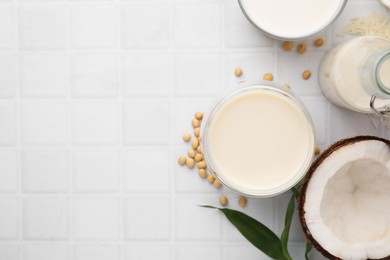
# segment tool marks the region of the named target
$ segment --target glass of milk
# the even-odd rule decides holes
[[[357,112],[378,115],[385,124],[390,124],[390,40],[375,36],[362,36],[344,42],[332,49],[328,51],[321,61],[319,71],[319,81],[321,89],[325,96],[333,103],[337,105]]]
[[[202,148],[209,170],[224,184],[231,189],[246,196],[267,197],[279,194],[289,189],[302,179],[310,165],[314,154],[315,144],[315,137],[313,124],[309,113],[299,100],[288,89],[269,82],[260,82],[253,84],[245,84],[219,99],[206,116],[202,125]]]
[[[337,18],[345,7],[347,0],[270,0],[238,0],[240,6],[247,19],[256,27],[268,35],[274,38],[284,40],[302,40],[314,36],[323,30]]]

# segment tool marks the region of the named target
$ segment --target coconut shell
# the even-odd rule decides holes
[[[343,260],[333,255],[323,248],[314,238],[308,228],[305,217],[305,213],[304,206],[306,199],[306,193],[308,185],[312,177],[319,165],[331,154],[336,150],[344,146],[358,142],[370,140],[374,140],[381,141],[385,143],[390,147],[390,140],[385,139],[373,136],[355,136],[357,137],[347,138],[339,141],[333,144],[326,149],[312,164],[307,173],[304,181],[300,191],[300,195],[298,201],[299,219],[305,236],[308,241],[324,256],[329,259],[334,260]],[[386,256],[388,257],[374,260],[390,260],[390,256]]]

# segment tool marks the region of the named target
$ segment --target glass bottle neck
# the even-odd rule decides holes
[[[361,74],[361,78],[363,86],[368,94],[377,96],[379,98],[390,99],[390,49],[384,50],[380,49],[369,56],[365,62],[362,67]]]

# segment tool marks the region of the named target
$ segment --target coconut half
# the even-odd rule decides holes
[[[319,156],[309,169],[306,180],[302,187],[299,203],[299,217],[304,233],[313,246],[325,256],[330,259],[390,259],[390,141],[376,137],[368,136],[360,136],[339,141],[331,146]]]

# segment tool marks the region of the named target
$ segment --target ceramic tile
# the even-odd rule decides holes
[[[57,240],[66,240],[68,237],[68,200],[62,197],[54,198],[44,197],[46,198],[28,198],[23,200],[23,238],[26,240],[46,240],[50,241]]]
[[[115,145],[118,141],[118,104],[109,102],[105,103],[87,102],[77,103],[72,106],[72,140],[74,144],[79,145]]]
[[[171,217],[170,208],[170,200],[165,198],[130,198],[125,200],[124,212],[124,239],[138,241],[145,240],[149,241],[152,240],[168,240],[170,237],[170,221]],[[140,223],[144,223],[147,225],[140,225]]]
[[[15,6],[5,5],[4,6],[0,6],[0,49],[12,49],[15,47],[16,39],[16,17]]]
[[[126,54],[123,58],[123,72],[122,76],[123,80],[123,95],[126,97],[169,97],[171,90],[172,79],[171,66],[171,56],[167,53],[145,53],[139,54]]]
[[[170,44],[170,4],[156,4],[152,5],[148,4],[132,4],[130,5],[125,5],[122,9],[122,39],[124,48],[168,48]],[[142,26],[138,25],[142,24]]]
[[[330,109],[331,117],[331,124],[330,133],[331,143],[335,142],[342,139],[358,135],[379,135],[379,129],[375,127],[372,123],[370,118],[366,115],[351,111],[331,105],[331,111]]]
[[[163,148],[135,148],[133,149],[125,150],[123,153],[123,169],[124,187],[126,192],[133,193],[159,193],[168,192],[170,187],[170,177],[171,173],[170,168],[171,162],[171,158],[167,149]]]
[[[13,198],[0,198],[0,226],[2,231],[0,235],[0,240],[17,240],[19,237],[19,223],[20,219],[19,212],[19,203],[17,199]]]
[[[115,5],[111,4],[103,5],[81,4],[79,5],[72,5],[70,8],[70,44],[72,48],[85,49],[111,49],[116,48],[119,44],[119,37],[120,33],[119,29],[120,19],[120,9]]]
[[[103,151],[77,151],[73,152],[72,157],[73,191],[80,192],[86,193],[91,192],[114,192],[118,191],[118,152],[105,150]]]
[[[114,240],[118,238],[119,205],[117,199],[99,198],[80,198],[72,200],[73,208],[73,216],[72,223],[74,240],[103,240],[107,241]]]
[[[18,60],[16,55],[14,54],[0,54],[0,85],[1,83],[0,92],[0,97],[3,98],[10,98],[15,96],[16,89],[18,84]]]
[[[41,244],[36,244],[32,245],[28,245],[24,246],[23,255],[23,259],[26,260],[49,260],[53,259],[60,260],[67,260],[69,256],[69,251],[67,246],[63,244],[59,245]]]
[[[242,81],[247,82],[256,82],[260,81],[265,73],[272,73],[275,77],[275,81],[279,82],[276,75],[277,73],[274,69],[275,64],[274,60],[273,53],[265,52],[231,52],[226,55],[225,60],[225,64],[224,73],[225,83],[224,88],[228,89],[232,89],[237,88],[237,84]],[[240,68],[244,71],[241,77],[236,77],[234,72],[236,68]]]
[[[21,248],[17,245],[0,245],[0,257],[1,259],[14,260],[20,260],[21,258]]]
[[[205,198],[197,198],[193,196],[189,198],[178,198],[175,202],[175,214],[173,217],[175,220],[175,237],[176,241],[211,241],[221,239],[220,216],[215,210],[199,207],[199,205],[218,205],[218,196],[212,196]]]
[[[169,108],[167,102],[133,102],[131,103],[125,103],[123,107],[123,138],[125,143],[130,145],[141,144],[147,144],[164,145],[169,143],[169,127],[170,121]]]
[[[0,121],[2,126],[0,129],[0,146],[6,146],[15,144],[16,140],[16,123],[17,119],[16,114],[16,108],[15,104],[9,103],[0,103]]]
[[[22,151],[21,160],[22,192],[31,193],[63,193],[67,191],[68,187],[68,173],[69,163],[67,151],[61,150],[29,150],[27,151]]]
[[[174,46],[180,48],[215,47],[219,47],[221,43],[221,18],[220,20],[221,12],[221,5],[211,3],[209,4],[195,4],[189,3],[187,4],[175,4],[173,12],[173,40]]]
[[[235,246],[230,246],[225,248],[225,250],[226,260],[237,260],[241,259],[252,260],[266,260],[270,259],[269,257],[265,255],[260,251],[256,248],[251,245],[239,246],[233,245]]]
[[[16,151],[0,151],[0,167],[2,170],[0,173],[0,192],[5,193],[12,192],[16,192],[18,187],[18,155]]]
[[[146,260],[153,259],[168,260],[172,259],[172,254],[171,250],[169,246],[157,245],[144,245],[140,246],[136,245],[130,245],[125,247],[125,260],[131,260],[135,259],[140,260]]]
[[[79,246],[75,246],[73,251],[74,257],[75,260],[104,260],[108,259],[115,260],[119,260],[120,258],[120,251],[118,246],[104,245],[77,245]]]
[[[89,98],[94,97],[114,97],[117,95],[119,87],[119,79],[118,75],[120,70],[120,63],[119,56],[114,54],[76,54],[71,57],[71,72],[72,94],[75,97]]]
[[[275,82],[279,82],[281,84],[287,83],[291,88],[294,93],[300,96],[315,95],[322,95],[321,91],[319,86],[318,79],[317,69],[320,61],[325,52],[322,50],[314,51],[309,51],[302,55],[297,53],[293,51],[289,52],[280,52],[277,59],[278,75],[275,79]],[[310,70],[312,73],[311,77],[307,80],[302,79],[302,73],[306,70]],[[291,66],[291,60],[294,60],[294,66]]]
[[[65,49],[67,37],[67,22],[66,7],[63,5],[39,4],[35,5],[21,5],[18,10],[19,46],[21,49],[32,50],[61,49]]]
[[[68,136],[68,132],[67,128],[68,124],[68,107],[66,103],[62,102],[27,102],[22,104],[21,105],[21,143],[27,145],[62,145],[66,143]]]
[[[66,97],[69,90],[69,69],[68,58],[65,53],[57,53],[51,54],[25,54],[20,57],[20,93],[22,97],[41,97],[45,98],[56,97]]]
[[[217,95],[221,89],[221,54],[213,52],[209,53],[203,52],[196,53],[192,52],[185,53],[179,53],[174,56],[174,69],[175,73],[173,77],[174,90],[175,96],[182,97],[205,97]]]
[[[175,250],[175,260],[195,260],[199,259],[208,260],[218,260],[222,259],[222,251],[220,247],[218,246],[207,245],[203,244],[204,245],[187,245],[177,246]]]

